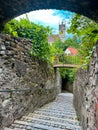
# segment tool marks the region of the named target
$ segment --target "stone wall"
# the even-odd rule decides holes
[[[88,68],[86,69],[82,69],[78,70],[74,84],[74,103],[78,116],[78,117],[81,121],[82,126],[83,130],[98,130],[98,44],[97,44],[92,56],[92,58]]]
[[[39,107],[53,100],[59,92],[60,83],[59,81],[60,77],[58,77],[58,81],[57,83],[57,78],[54,74],[54,70],[49,67],[46,62],[43,61],[34,57],[30,57],[30,51],[32,48],[32,44],[30,40],[20,38],[12,37],[8,35],[4,35],[0,34],[0,129],[1,127],[10,125],[14,120],[19,118],[23,115],[33,111],[38,107]]]

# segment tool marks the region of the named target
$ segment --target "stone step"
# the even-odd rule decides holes
[[[78,119],[77,118],[76,114],[75,116],[73,116],[68,114],[68,115],[59,114],[57,113],[53,113],[42,111],[35,111],[34,113],[37,114],[41,115],[52,116],[60,118],[68,118],[74,120]],[[32,115],[30,114],[29,117],[30,115],[32,116],[33,114]]]
[[[44,129],[43,130],[45,129],[48,130],[48,129],[51,130],[51,129],[56,130],[67,130],[65,129],[72,130],[81,130],[79,126],[73,126],[66,123],[66,124],[54,122],[48,121],[39,120],[37,119],[36,121],[32,120],[32,122],[28,121],[20,121],[16,120],[14,123],[13,125],[12,123],[13,129],[14,127],[28,129],[35,128],[42,129],[43,126]]]
[[[28,120],[32,119],[31,120],[34,118],[40,119],[49,120],[60,122],[72,122],[78,124],[80,123],[76,120],[73,120],[68,118],[64,118],[52,117],[54,116],[50,117],[52,116],[47,116],[43,115],[33,114],[32,117],[28,116],[23,116],[21,120],[23,120],[30,119]]]
[[[23,129],[18,128],[12,128],[14,129],[5,127],[4,130],[21,130]],[[23,130],[27,130],[28,129],[24,129]]]
[[[43,117],[44,118],[32,117],[28,117],[26,116],[23,120],[23,121],[32,122],[43,122],[41,123],[45,122],[51,124],[56,124],[60,125],[58,124],[63,125],[65,124],[67,126],[68,125],[72,126],[77,127],[79,126],[80,128],[79,123],[79,122],[70,121],[61,119],[62,120],[60,120],[53,118],[49,118],[48,116],[48,119]]]
[[[67,106],[64,107],[64,106],[60,106],[59,104],[52,104],[52,106],[45,106],[44,108],[41,108],[42,111],[43,109],[47,109],[47,110],[54,110],[54,111],[56,110],[57,111],[69,112],[69,111],[72,111],[73,113],[76,113],[75,110],[71,106],[69,106],[66,104]],[[55,106],[57,106],[56,109]],[[70,108],[69,107],[70,107]],[[39,109],[38,109],[39,110]]]
[[[70,115],[76,116],[76,113],[71,111],[65,111],[67,112],[62,111],[64,112],[56,110],[55,111],[51,109],[40,109],[36,111],[40,111],[45,112],[55,113],[67,115],[65,114]]]
[[[66,94],[60,94],[55,101],[52,102],[44,106],[43,107],[38,109],[32,113],[30,113],[26,116],[24,116],[19,120],[15,120],[13,124],[11,125],[9,130],[40,130],[81,130],[81,128],[77,119],[76,113],[74,108],[73,105],[73,98],[72,94],[68,94],[64,93]]]
[[[32,130],[34,127],[34,130],[36,129],[40,130],[38,129],[43,130],[67,130],[62,128],[61,129],[59,128],[55,128],[49,125],[41,124],[36,123],[32,123],[24,121],[19,121],[17,120],[13,123],[15,124],[12,124],[13,129],[15,127],[23,129],[22,128],[29,130]]]
[[[5,127],[4,130],[15,130],[13,129],[9,128]]]
[[[46,111],[52,111],[60,113],[62,110],[64,114],[65,113],[70,113],[75,114],[77,113],[73,110],[68,108],[69,107],[64,108],[60,107],[61,108],[57,107],[56,109],[51,108],[53,107],[48,108],[48,107],[43,109],[39,109],[42,111],[46,110],[44,111],[48,110]]]
[[[69,106],[64,107],[64,108],[60,106],[60,105],[55,108],[54,106],[56,105],[53,106],[53,103],[51,107],[50,106],[46,106],[39,109],[37,110],[47,110],[56,111],[60,112],[58,111],[62,112],[60,111],[66,112],[70,112],[71,110],[71,112],[76,114],[76,111],[72,108],[67,107]]]

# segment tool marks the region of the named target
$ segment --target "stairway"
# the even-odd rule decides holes
[[[59,94],[55,101],[52,102],[46,105],[41,108],[40,108],[33,112],[35,113],[30,113],[26,116],[24,116],[19,120],[15,120],[13,124],[8,128],[4,128],[4,130],[81,130],[81,128],[77,119],[75,110],[73,106],[73,95],[69,93],[62,93],[60,94]]]

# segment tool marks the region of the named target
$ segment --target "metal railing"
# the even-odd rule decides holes
[[[24,92],[31,91],[31,89],[11,89],[13,90],[7,89],[3,89],[5,90],[0,90],[0,92],[10,92],[8,93],[17,92]]]
[[[60,64],[58,63],[67,64],[74,64],[78,65],[81,64],[82,59],[77,55],[75,56],[63,54],[58,54],[54,56],[54,64]]]

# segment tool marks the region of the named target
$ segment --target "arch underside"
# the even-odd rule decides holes
[[[45,9],[52,9],[67,10],[81,14],[90,18],[96,21],[97,23],[98,19],[98,9],[97,0],[0,0],[0,24],[2,25],[11,19],[22,14],[32,11],[36,10]]]

